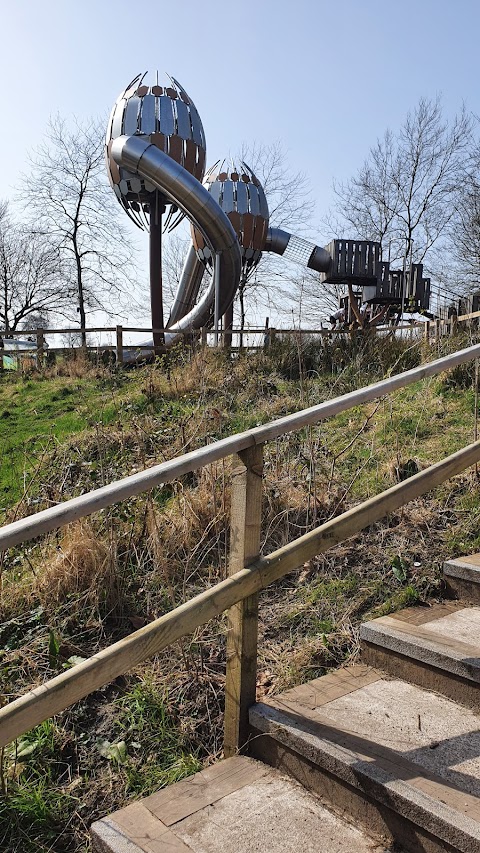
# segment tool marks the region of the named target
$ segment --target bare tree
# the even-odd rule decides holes
[[[103,130],[99,122],[76,126],[71,131],[63,119],[58,116],[50,120],[45,141],[32,156],[30,174],[24,178],[22,194],[36,234],[49,241],[59,252],[62,268],[62,286],[69,295],[78,313],[81,328],[85,328],[87,311],[100,309],[112,314],[110,299],[115,298],[115,314],[127,293],[130,304],[132,299],[132,251],[124,230],[119,205],[106,180],[104,161]]]
[[[480,143],[477,139],[472,147],[471,156],[467,165],[463,179],[460,184],[455,216],[452,220],[450,232],[451,242],[450,249],[451,265],[451,275],[462,281],[460,287],[465,294],[474,287],[478,289],[480,285]]]
[[[438,249],[455,214],[458,192],[471,143],[471,121],[464,108],[450,123],[444,119],[440,99],[432,100],[422,98],[408,115],[397,134],[387,131],[371,150],[359,172],[349,180],[334,186],[337,202],[330,224],[334,223],[337,236],[380,241],[385,257],[396,263],[411,258],[417,262],[428,262],[434,248]]]
[[[191,238],[184,233],[180,233],[177,230],[165,236],[162,248],[162,269],[163,291],[165,303],[168,305],[172,304],[180,282],[184,263],[187,253],[191,243]]]
[[[12,221],[4,207],[0,225],[0,324],[7,335],[21,328],[32,327],[32,321],[40,316],[47,318],[50,312],[61,313],[68,308],[68,295],[63,292],[59,282],[60,267],[58,250],[40,237],[27,231]]]

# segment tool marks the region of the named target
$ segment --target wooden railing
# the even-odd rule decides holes
[[[17,357],[20,362],[23,356],[36,356],[40,364],[47,355],[63,355],[87,352],[101,357],[102,353],[111,353],[112,360],[119,366],[131,360],[130,355],[134,352],[140,360],[145,351],[152,352],[154,345],[141,343],[126,343],[125,335],[141,334],[147,337],[168,333],[168,329],[154,329],[147,327],[127,327],[118,325],[109,327],[42,329],[10,332],[5,338],[5,332],[0,329],[0,336],[5,344],[0,354]],[[227,342],[230,349],[238,349],[241,342],[244,349],[266,349],[279,337],[310,337],[322,339],[345,335],[349,332],[348,328],[327,329],[323,328],[269,328],[248,327],[219,331],[220,346]],[[455,334],[457,330],[469,322],[476,321],[480,318],[480,311],[452,318],[405,323],[395,326],[380,326],[370,329],[374,333],[380,335],[389,335],[409,332],[417,337],[436,341],[441,337]],[[188,342],[198,345],[205,345],[213,343],[215,332],[210,329],[203,328],[192,332],[177,333]],[[110,337],[110,342],[81,344],[82,333],[90,336],[96,334]],[[29,350],[19,350],[9,344],[9,339],[26,338],[27,336],[33,347]],[[55,340],[59,337],[65,338],[69,335],[75,338],[73,342],[56,345]],[[47,347],[47,336],[51,341]],[[2,366],[0,357],[0,371]]]
[[[251,430],[232,436],[0,528],[0,547],[2,551],[137,494],[228,456],[233,456],[229,576],[223,581],[69,670],[39,686],[0,709],[0,747],[114,679],[225,611],[229,610],[227,654],[224,754],[231,755],[246,743],[248,710],[255,700],[258,619],[257,612],[259,591],[316,556],[357,533],[417,497],[478,462],[480,458],[480,441],[475,442],[432,466],[307,533],[266,556],[259,555],[262,493],[263,447],[266,442],[387,394],[393,391],[480,357],[480,345],[475,345],[449,356]]]

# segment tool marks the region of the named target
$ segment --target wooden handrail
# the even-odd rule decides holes
[[[253,446],[275,439],[285,434],[319,422],[356,406],[373,400],[416,382],[480,357],[480,343],[453,354],[365,387],[241,433],[236,434],[147,469],[60,504],[19,520],[0,528],[0,552],[124,500],[189,473]]]
[[[429,491],[480,460],[480,441],[477,441],[417,474],[353,508],[244,568],[151,623],[15,700],[0,710],[0,746],[7,744],[34,726],[118,677],[247,597],[253,595],[288,573],[303,566],[304,562],[349,538],[415,498]]]

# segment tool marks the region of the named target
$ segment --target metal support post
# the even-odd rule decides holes
[[[219,311],[220,295],[220,278],[221,256],[221,252],[216,252],[215,256],[214,277],[214,343],[216,347],[218,347],[219,339],[219,329],[220,315]]]
[[[162,216],[164,208],[163,199],[160,193],[156,192],[154,201],[150,209],[150,235],[149,250],[150,272],[150,288],[152,327],[155,330],[163,330],[164,326],[163,311],[162,272]],[[153,338],[155,355],[159,355],[163,352],[164,336],[162,332],[154,331]]]

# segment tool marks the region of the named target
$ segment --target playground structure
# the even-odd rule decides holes
[[[246,281],[260,261],[263,252],[272,252],[319,273],[319,284],[345,285],[346,293],[341,299],[346,324],[352,323],[362,327],[375,319],[375,306],[383,308],[376,317],[418,312],[428,313],[430,305],[430,280],[424,277],[422,264],[412,264],[408,270],[391,270],[389,263],[382,260],[380,242],[337,239],[323,248],[281,229],[269,226],[268,203],[261,183],[246,162],[226,169],[218,163],[205,174],[206,142],[202,122],[193,102],[181,85],[172,77],[166,85],[145,85],[145,74],[135,77],[116,101],[108,125],[106,139],[106,161],[110,183],[122,207],[137,226],[150,232],[150,289],[152,324],[154,330],[152,346],[155,353],[172,344],[183,333],[214,325],[216,344],[221,322],[224,330],[232,327],[234,298],[241,281]],[[187,253],[180,281],[166,326],[168,330],[165,336],[162,285],[162,231],[171,231],[186,215],[191,225],[192,245]],[[206,272],[211,282],[202,291],[202,282]]]

